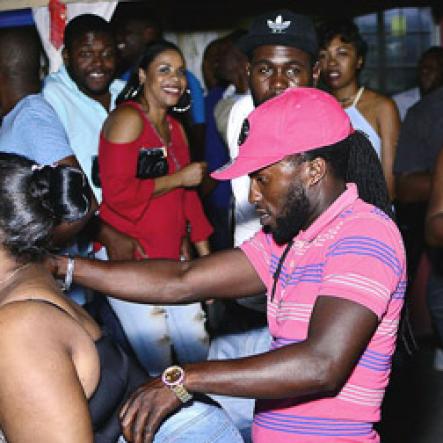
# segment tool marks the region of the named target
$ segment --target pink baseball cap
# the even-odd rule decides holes
[[[354,132],[349,118],[336,99],[329,94],[316,88],[297,87],[288,89],[284,92],[260,105],[250,114],[243,125],[239,150],[239,155],[233,160],[212,173],[212,177],[219,180],[226,180],[242,176],[278,162],[288,155],[296,154],[331,145],[343,140]]]

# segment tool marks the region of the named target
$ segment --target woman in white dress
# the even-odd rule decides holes
[[[387,184],[391,201],[395,198],[394,186],[393,165],[400,126],[399,114],[395,103],[392,99],[359,84],[359,73],[364,64],[367,46],[360,34],[357,26],[351,20],[343,19],[322,24],[319,28],[319,41],[320,49],[319,58],[321,70],[321,77],[332,95],[334,95],[348,114],[355,129],[363,131],[369,138],[380,159]]]

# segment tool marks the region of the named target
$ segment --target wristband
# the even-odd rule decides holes
[[[70,290],[72,283],[75,264],[74,258],[73,258],[69,256],[67,262],[67,266],[64,283],[63,290],[66,292]]]

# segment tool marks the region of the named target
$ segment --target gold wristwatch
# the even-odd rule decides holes
[[[185,403],[192,399],[192,394],[187,391],[183,384],[185,373],[184,369],[179,366],[175,365],[176,366],[171,366],[165,369],[161,377],[162,382],[170,389],[172,390],[182,403]]]

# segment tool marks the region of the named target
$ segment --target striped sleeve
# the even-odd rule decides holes
[[[373,311],[380,319],[385,312],[388,304],[396,290],[403,275],[405,266],[403,246],[398,232],[391,223],[374,218],[362,219],[357,218],[346,224],[329,247],[326,254],[326,260],[323,277],[323,282],[320,288],[319,294],[344,298],[362,305]]]
[[[240,248],[245,254],[266,287],[269,288],[270,283],[272,280],[272,276],[270,272],[271,266],[271,241],[270,236],[266,234],[260,229],[250,240],[243,242],[240,246]]]

